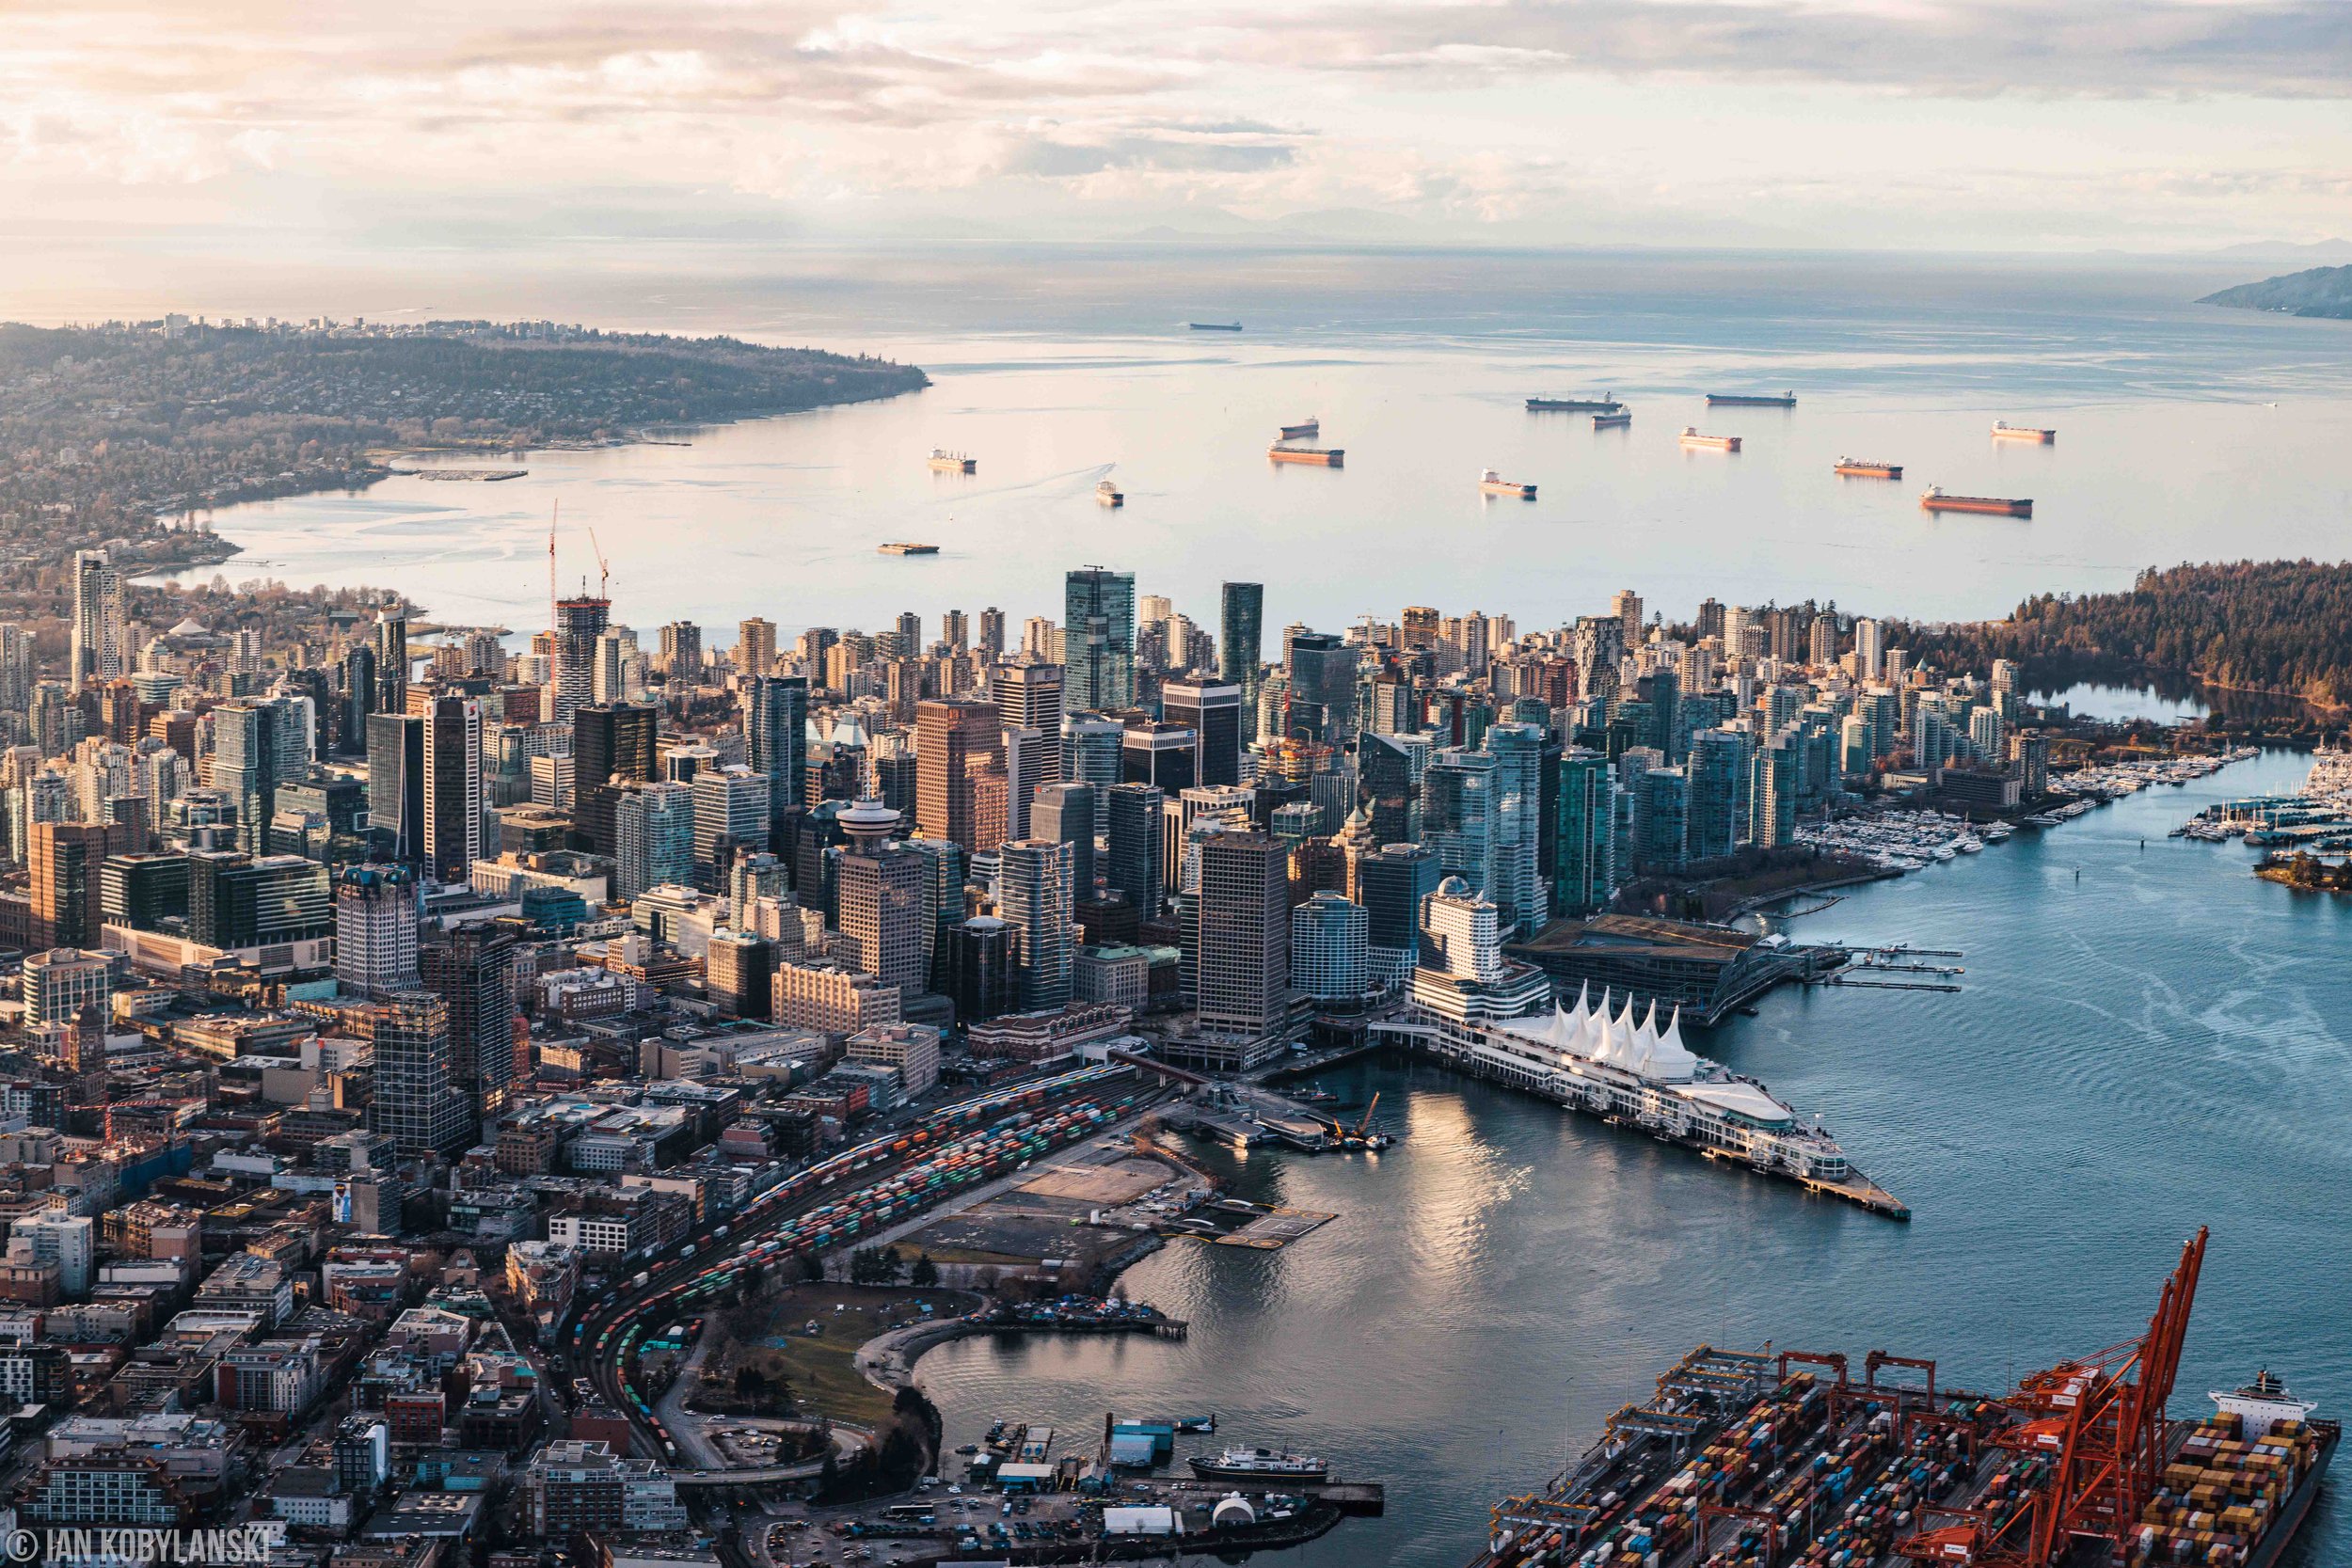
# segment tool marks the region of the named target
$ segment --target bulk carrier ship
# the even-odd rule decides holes
[[[2040,428],[2010,425],[2007,421],[1996,421],[1992,432],[1994,438],[2033,442],[2041,444],[2054,444],[2057,433],[2055,428]]]
[[[934,448],[928,461],[929,467],[934,471],[969,474],[977,471],[977,460],[968,455]]]
[[[1272,463],[1335,467],[1343,467],[1344,449],[1323,449],[1293,447],[1277,444],[1268,449],[1268,458]]]
[[[1902,465],[1867,460],[1862,460],[1841,457],[1835,466],[1835,471],[1841,476],[1899,480],[1903,476]]]
[[[1528,397],[1525,401],[1526,409],[1531,412],[1582,412],[1612,414],[1618,412],[1624,405],[1605,391],[1599,397],[1567,398]]]
[[[2026,1376],[2010,1392],[1992,1396],[1952,1387],[1932,1359],[1869,1350],[1856,1377],[1844,1353],[1725,1351],[1703,1344],[1658,1377],[1655,1395],[1609,1417],[1601,1438],[1540,1490],[1496,1503],[1475,1568],[1884,1568],[1916,1562],[1986,1568],[2279,1568],[2305,1523],[2342,1433],[2266,1371],[2234,1393],[2210,1395],[2217,1411],[2191,1424],[2166,1416],[2208,1238],[2201,1229],[2187,1243],[2141,1338]]]
[[[1503,496],[1531,500],[1536,499],[1538,486],[1534,483],[1508,481],[1502,478],[1497,470],[1490,468],[1483,470],[1478,485],[1483,495]]]
[[[1931,512],[1953,512],[2031,518],[2033,502],[2031,499],[2014,499],[1948,495],[1938,486],[1931,486],[1922,495],[1920,507]]]
[[[1680,446],[1689,450],[1711,450],[1737,453],[1741,449],[1741,437],[1734,436],[1714,436],[1703,435],[1693,426],[1687,426],[1678,438]]]
[[[1705,394],[1708,406],[1747,406],[1795,407],[1797,401],[1796,394],[1792,390],[1778,394]]]

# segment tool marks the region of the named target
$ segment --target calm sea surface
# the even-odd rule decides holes
[[[1551,626],[1628,585],[1683,615],[1701,600],[1806,599],[1930,618],[1997,615],[2032,592],[2122,587],[2137,568],[2192,559],[2340,554],[2352,520],[2352,327],[2187,304],[2247,270],[2242,263],[2091,265],[1833,257],[1167,252],[991,248],[843,257],[795,252],[760,277],[561,276],[343,294],[339,315],[538,314],[881,353],[925,366],[935,386],[893,401],[695,433],[692,445],[530,454],[527,479],[488,485],[394,479],[358,496],[319,496],[223,511],[215,525],[248,547],[229,577],[400,586],[447,622],[545,625],[547,521],[560,500],[566,584],[594,568],[588,529],[611,559],[616,619],[642,628],[686,616],[725,645],[739,619],[872,627],[905,609],[1059,614],[1060,572],[1089,562],[1126,569],[1213,629],[1220,579],[1264,579],[1268,623],[1333,626],[1416,602]],[[1916,502],[1924,486],[2035,499],[2032,522],[1925,514]],[[1526,396],[1610,390],[1631,405],[1632,428],[1596,433],[1584,415],[1526,413]],[[1342,470],[1269,466],[1275,427],[1316,415]],[[1797,390],[1797,408],[1705,409],[1706,390]],[[1902,482],[1838,479],[1842,455],[1903,463]],[[1540,485],[1536,502],[1480,497],[1483,468]],[[2053,447],[1993,441],[1999,419],[2059,429]],[[1679,450],[1683,426],[1744,437],[1740,454]],[[975,476],[933,474],[924,461],[935,445],[974,454]],[[881,557],[885,540],[937,543],[936,558]],[[1242,334],[1188,332],[1189,319],[1245,322]],[[1113,515],[1092,494],[1108,475],[1128,498]]]
[[[1352,1101],[1381,1092],[1377,1121],[1405,1137],[1380,1156],[1198,1152],[1248,1196],[1342,1214],[1305,1241],[1272,1254],[1177,1242],[1127,1274],[1131,1292],[1192,1322],[1187,1342],[1090,1338],[961,1341],[924,1357],[919,1378],[946,1411],[950,1446],[977,1439],[995,1417],[1050,1422],[1089,1451],[1106,1410],[1147,1417],[1217,1412],[1222,1441],[1287,1444],[1390,1488],[1386,1518],[1353,1522],[1289,1561],[1448,1566],[1482,1541],[1491,1501],[1535,1485],[1695,1343],[1931,1355],[1942,1378],[1979,1388],[2141,1333],[2182,1243],[2201,1224],[2213,1233],[2172,1409],[2191,1413],[2267,1365],[2333,1417],[2352,1416],[2352,1231],[2343,1214],[2352,1166],[2351,1010],[2352,904],[2260,883],[2247,872],[2255,852],[2163,836],[2207,800],[2298,784],[2308,762],[2281,752],[1849,896],[1793,933],[1964,950],[1962,993],[1787,990],[1696,1045],[1824,1118],[1860,1165],[1915,1210],[1903,1227],[1425,1066],[1357,1066],[1320,1080]],[[2293,1563],[2316,1568],[2352,1559],[2342,1473]]]

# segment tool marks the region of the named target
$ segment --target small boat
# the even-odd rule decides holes
[[[1229,323],[1213,323],[1192,322],[1187,324],[1191,331],[1202,331],[1240,332],[1244,327],[1239,321]]]
[[[1719,451],[1737,453],[1740,449],[1741,438],[1735,436],[1704,436],[1693,426],[1687,426],[1679,437],[1679,443],[1684,449]]]
[[[1504,496],[1530,500],[1536,499],[1537,487],[1534,483],[1507,481],[1501,478],[1497,470],[1489,468],[1483,471],[1479,483],[1480,492],[1486,495]]]
[[[1531,397],[1525,400],[1526,409],[1531,412],[1571,412],[1617,413],[1623,404],[1605,392],[1598,397],[1563,398]]]
[[[1327,1462],[1318,1457],[1289,1454],[1262,1448],[1248,1448],[1232,1446],[1216,1455],[1195,1455],[1188,1462],[1196,1476],[1208,1480],[1263,1481],[1320,1481],[1328,1477]]]
[[[1899,480],[1904,472],[1901,465],[1869,460],[1862,460],[1841,457],[1836,465],[1835,471],[1841,476]]]
[[[1706,394],[1706,404],[1710,406],[1763,406],[1794,407],[1797,401],[1796,394],[1792,390],[1778,394],[1730,394],[1711,393]]]
[[[943,449],[933,448],[927,464],[934,471],[970,474],[977,471],[977,460],[963,453],[950,452]]]
[[[954,1450],[958,1455],[964,1456],[976,1455],[979,1450],[978,1445],[968,1443],[960,1446]]]
[[[1311,417],[1302,422],[1280,426],[1279,438],[1283,441],[1311,439],[1319,436],[1319,418]]]
[[[900,556],[933,555],[939,552],[940,546],[934,544],[908,542],[887,542],[878,546],[878,552]]]
[[[1629,427],[1631,417],[1629,411],[1621,409],[1615,412],[1593,414],[1592,426],[1596,430]]]
[[[1104,506],[1115,508],[1123,506],[1124,495],[1110,479],[1106,478],[1098,483],[1095,494],[1098,501]]]
[[[1213,1414],[1205,1416],[1177,1418],[1172,1424],[1176,1431],[1182,1433],[1215,1433],[1216,1425],[1216,1417]]]
[[[2035,442],[2039,444],[2054,444],[2057,432],[2054,428],[2027,427],[2012,425],[2004,420],[1996,422],[1992,431],[1993,438]]]

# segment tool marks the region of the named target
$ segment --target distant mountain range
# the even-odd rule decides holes
[[[2352,319],[2352,265],[2309,269],[2228,289],[2204,296],[2198,303],[2235,308],[2267,310],[2308,317]]]

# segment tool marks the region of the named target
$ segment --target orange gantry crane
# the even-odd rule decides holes
[[[2185,1246],[2144,1337],[2028,1376],[2004,1402],[2026,1418],[1993,1435],[1990,1445],[2042,1457],[2050,1463],[2049,1476],[2026,1507],[2003,1515],[1981,1510],[1948,1512],[1959,1522],[1915,1534],[1897,1548],[1905,1560],[1988,1568],[2048,1568],[2066,1560],[2076,1538],[2110,1542],[2120,1561],[2163,1469],[2166,1440],[2165,1404],[2172,1389],[2208,1237],[2201,1227]]]

